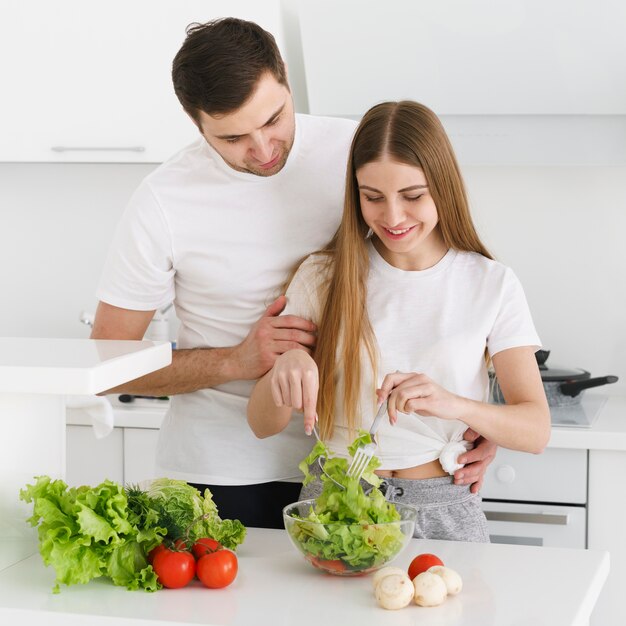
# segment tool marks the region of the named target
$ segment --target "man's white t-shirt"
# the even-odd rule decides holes
[[[521,284],[512,271],[500,263],[475,253],[450,250],[434,267],[421,271],[405,271],[388,264],[369,241],[368,245],[370,264],[367,286],[367,310],[378,348],[377,380],[375,385],[369,361],[365,357],[360,398],[361,427],[368,431],[373,420],[376,400],[374,390],[380,386],[385,375],[396,371],[423,373],[450,392],[478,401],[488,401],[489,381],[484,355],[486,348],[490,356],[510,348],[524,346],[541,347]],[[447,471],[456,469],[456,456],[466,449],[461,442],[467,426],[461,421],[399,413],[399,419],[393,427],[385,418],[379,431],[377,456],[382,460],[381,469],[397,470],[417,466],[439,458]],[[314,255],[302,263],[287,292],[288,304],[284,314],[290,313],[318,322],[321,314],[318,287],[327,274],[323,257]],[[335,404],[335,433],[327,445],[336,455],[347,456],[346,447],[350,442],[340,397]],[[344,378],[339,371],[337,382],[340,396]]]
[[[231,347],[241,342],[279,292],[280,287],[299,260],[324,246],[335,233],[341,217],[348,150],[356,123],[349,120],[297,115],[294,144],[284,168],[270,178],[234,171],[202,137],[156,169],[139,186],[119,223],[96,296],[102,301],[118,307],[136,310],[156,310],[173,301],[180,324],[177,348]],[[247,402],[255,381],[234,381],[212,388],[171,397],[171,406],[160,431],[156,473],[197,483],[231,485],[252,484],[277,480],[301,480],[298,463],[307,455],[312,445],[301,424],[294,423],[278,436],[260,440],[249,429],[246,418]]]

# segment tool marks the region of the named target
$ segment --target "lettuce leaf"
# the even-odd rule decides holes
[[[156,575],[147,561],[146,554],[162,541],[167,529],[154,525],[137,525],[141,520],[129,509],[126,495],[122,486],[107,480],[95,487],[83,486],[71,489],[63,480],[54,480],[46,476],[35,477],[36,483],[20,491],[20,499],[33,504],[33,514],[27,521],[38,528],[39,547],[44,563],[53,567],[56,574],[54,591],[59,592],[59,584],[84,584],[95,578],[107,576],[117,585],[125,586],[129,589],[142,589],[154,591],[160,588]]]
[[[184,481],[165,478],[160,478],[152,481],[146,493],[153,507],[158,511],[160,523],[167,527],[167,534],[169,539],[185,538],[191,544],[201,537],[210,537],[221,543],[225,547],[233,550],[245,540],[246,527],[238,520],[224,520],[220,518],[217,507],[210,490],[206,488],[203,495],[196,489]]]

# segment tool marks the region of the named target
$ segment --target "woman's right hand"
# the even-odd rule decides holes
[[[319,384],[318,368],[312,357],[305,350],[293,349],[278,356],[271,371],[270,384],[273,399],[277,407],[287,407],[304,412],[304,425],[305,431],[309,436],[317,419],[316,407]]]

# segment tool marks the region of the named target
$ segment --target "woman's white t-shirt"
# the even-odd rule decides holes
[[[484,355],[486,348],[490,356],[507,349],[522,346],[541,347],[521,284],[510,268],[476,253],[451,250],[433,267],[420,271],[406,271],[390,266],[369,241],[370,269],[367,284],[367,309],[379,352],[376,384],[368,359],[364,360],[360,399],[361,427],[368,431],[376,411],[374,389],[380,386],[385,375],[396,371],[423,373],[450,392],[478,401],[488,401],[489,381]],[[400,413],[397,423],[392,427],[386,418],[379,431],[377,456],[382,460],[381,469],[402,469],[420,465],[440,458],[446,471],[454,471],[456,458],[465,448],[461,442],[467,425],[460,421]],[[302,263],[287,292],[288,304],[286,312],[318,321],[322,311],[317,288],[327,275],[321,257],[314,255]],[[340,399],[336,398],[334,434],[328,445],[335,454],[345,456],[350,441]],[[337,388],[342,390],[342,371],[338,373]]]

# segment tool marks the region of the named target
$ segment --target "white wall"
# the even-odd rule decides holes
[[[626,231],[626,166],[589,168],[563,167],[473,167],[464,169],[477,225],[488,247],[498,259],[513,267],[524,285],[544,347],[551,350],[550,364],[586,368],[594,375],[614,374],[621,377],[618,383],[601,389],[608,394],[623,393],[626,389]]]
[[[550,364],[586,368],[595,375],[614,374],[621,377],[619,384],[603,388],[608,394],[626,391],[626,184],[626,167],[470,167],[464,169],[476,222],[484,240],[496,257],[513,267],[523,282],[543,344],[552,351]],[[0,164],[0,257],[2,296],[0,311],[0,335],[11,336],[87,337],[88,329],[77,321],[81,309],[95,310],[94,292],[114,226],[134,188],[155,165],[21,164]]]
[[[79,323],[80,310],[95,312],[96,301],[94,294],[109,243],[116,224],[131,193],[142,178],[154,168],[155,164],[0,164],[0,257],[2,300],[0,307],[0,336],[58,337],[87,337],[90,329]]]

